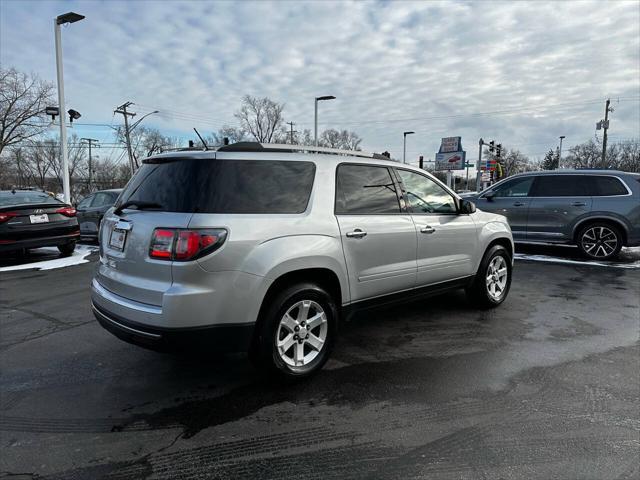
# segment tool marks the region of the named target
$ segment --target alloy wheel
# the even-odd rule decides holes
[[[589,255],[596,258],[605,258],[610,256],[616,251],[618,244],[618,237],[614,231],[605,226],[595,226],[586,230],[583,234],[581,240],[583,250]]]
[[[310,300],[301,300],[292,305],[281,318],[276,335],[276,346],[279,358],[291,367],[304,367],[310,364],[322,350],[327,341],[328,325],[326,313],[318,303]]]
[[[492,259],[488,266],[486,274],[486,285],[488,294],[494,301],[498,301],[504,294],[507,286],[508,276],[508,270],[506,261],[503,256],[498,255]]]

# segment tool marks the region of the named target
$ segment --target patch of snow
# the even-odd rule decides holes
[[[0,267],[0,272],[32,269],[45,270],[57,269],[89,262],[86,258],[89,254],[98,251],[97,247],[82,245],[77,245],[73,254],[68,257],[60,257],[42,261],[4,267]],[[37,250],[46,250],[58,253],[57,247],[44,247]]]
[[[565,264],[580,265],[597,266],[630,269],[640,269],[640,260],[625,263],[621,262],[608,262],[585,260],[579,260],[543,255],[516,253],[513,257],[517,260],[523,260],[544,262]]]

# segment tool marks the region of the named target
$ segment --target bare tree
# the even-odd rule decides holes
[[[53,174],[57,184],[62,190],[63,186],[63,164],[60,153],[60,140],[58,136],[54,138],[34,142],[33,155],[42,157],[42,161],[48,164],[50,173]],[[87,145],[81,142],[78,136],[74,132],[67,140],[68,158],[69,176],[72,181],[83,175],[87,162]]]
[[[142,125],[138,125],[135,129],[130,130],[130,137],[135,166],[139,166],[139,160],[160,152],[168,148],[173,148],[178,146],[178,139],[167,136],[164,136],[158,129]],[[118,142],[126,146],[126,140],[124,126],[117,127],[115,135]]]
[[[245,141],[247,141],[249,138],[246,131],[242,128],[225,125],[216,132],[214,132],[212,136],[207,138],[207,143],[211,143],[213,145],[223,145],[224,141],[224,137],[228,139],[230,143],[235,143]]]
[[[346,150],[361,150],[360,146],[359,146],[362,140],[356,133],[345,130],[340,131],[333,129],[328,129],[323,131],[319,138],[319,144],[324,147],[341,149]]]
[[[48,128],[44,116],[44,109],[53,102],[53,87],[51,83],[40,80],[36,75],[28,75],[19,72],[13,68],[8,69],[0,69],[0,155],[6,146],[19,144],[44,132]]]
[[[258,142],[263,143],[272,143],[275,138],[277,132],[281,131],[283,124],[283,118],[282,113],[284,105],[273,101],[266,97],[262,98],[253,97],[249,95],[245,95],[242,100],[242,105],[240,110],[235,113],[235,117],[239,120],[241,129],[245,131]]]

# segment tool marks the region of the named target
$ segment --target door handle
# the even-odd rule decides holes
[[[517,206],[523,206],[524,204],[523,202],[517,201],[513,203],[513,206],[519,207]]]
[[[586,203],[585,202],[581,202],[578,201],[574,202],[570,205],[578,207],[579,206],[586,206]]]
[[[421,233],[427,234],[431,234],[435,232],[436,231],[435,228],[432,227],[428,225],[423,227],[420,230]]]
[[[351,232],[347,232],[346,235],[349,238],[355,238],[359,239],[364,237],[368,234],[366,232],[358,228]]]

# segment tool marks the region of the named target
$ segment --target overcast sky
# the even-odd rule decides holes
[[[84,21],[62,28],[67,106],[83,113],[80,122],[107,125],[74,127],[77,134],[112,141],[109,125],[122,122],[122,116],[112,116],[115,106],[132,100],[139,115],[152,110],[162,111],[144,121],[168,133],[190,139],[193,126],[207,134],[225,124],[237,124],[233,114],[244,94],[267,97],[286,104],[284,115],[299,130],[313,127],[313,98],[318,95],[335,95],[338,99],[320,104],[320,128],[352,129],[363,137],[364,150],[389,150],[398,159],[402,154],[402,131],[413,130],[417,133],[408,139],[407,156],[413,162],[420,153],[432,159],[442,136],[461,136],[469,159],[476,159],[478,138],[491,139],[535,157],[556,146],[560,135],[565,135],[567,147],[595,137],[595,123],[604,116],[604,100],[610,95],[615,112],[611,116],[611,142],[640,136],[640,1],[509,2],[323,2],[97,1],[28,1],[0,0],[0,58],[3,68],[13,67],[55,82],[53,17],[71,10],[87,16]]]

